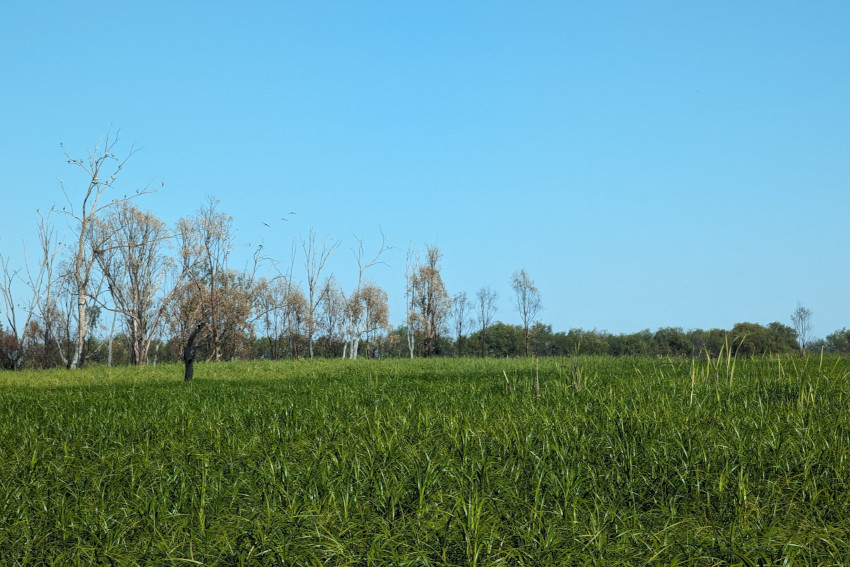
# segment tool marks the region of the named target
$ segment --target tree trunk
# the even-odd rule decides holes
[[[108,343],[108,354],[107,363],[108,367],[112,367],[113,357],[113,345],[115,324],[117,316],[117,313],[113,313],[113,319],[111,327],[110,332]]]
[[[529,341],[529,329],[527,325],[526,325],[524,330],[525,346],[525,355],[527,358],[530,354]]]
[[[198,334],[205,325],[205,323],[201,322],[196,327],[194,331],[190,335],[184,349],[184,362],[185,366],[184,381],[191,381],[193,378],[193,365],[197,349],[194,345],[194,342]]]
[[[78,330],[73,358],[71,364],[71,368],[79,368],[83,366],[84,362],[84,355],[85,339],[87,332],[87,318],[86,305],[87,297],[84,292],[78,294],[77,304],[78,312]]]

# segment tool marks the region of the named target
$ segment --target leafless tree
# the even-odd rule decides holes
[[[271,280],[259,279],[254,286],[255,306],[259,312],[256,318],[269,345],[268,356],[273,359],[278,359],[283,357],[286,351],[293,357],[298,357],[297,341],[306,316],[306,306],[307,302],[302,292],[294,281],[286,275],[279,275]],[[284,342],[288,345],[285,351]]]
[[[511,286],[514,292],[514,304],[522,320],[524,334],[526,357],[530,354],[529,341],[531,325],[542,307],[540,293],[534,282],[528,275],[524,269],[513,273]]]
[[[452,319],[456,336],[456,347],[458,356],[462,356],[463,352],[463,342],[466,336],[465,331],[471,323],[470,311],[472,307],[466,292],[462,292],[455,295],[452,300]]]
[[[414,279],[416,267],[419,263],[419,258],[411,243],[408,248],[406,259],[405,278],[406,282],[405,293],[406,319],[407,343],[411,359],[414,358],[415,344],[415,330],[418,325],[417,316],[417,312],[414,308],[415,300],[415,292]]]
[[[107,282],[112,305],[102,303],[103,307],[113,310],[122,315],[130,347],[130,363],[143,365],[147,364],[151,343],[157,333],[169,303],[176,294],[188,274],[189,258],[184,258],[179,263],[165,252],[173,239],[164,222],[149,212],[142,211],[129,202],[122,202],[115,206],[93,224],[93,251],[99,267]],[[178,247],[181,254],[188,254],[188,249],[181,241]]]
[[[207,203],[198,210],[195,217],[179,220],[178,227],[182,240],[186,265],[191,267],[190,276],[193,288],[204,300],[202,304],[196,304],[200,312],[186,313],[184,316],[206,320],[212,345],[211,352],[206,356],[210,360],[220,361],[222,354],[222,293],[226,293],[225,288],[233,279],[225,277],[228,271],[228,261],[232,248],[232,217],[223,212],[218,211],[218,201],[209,196]],[[195,323],[187,324],[186,332],[195,329]]]
[[[218,312],[219,346],[222,358],[229,360],[253,356],[254,324],[256,316],[255,309],[256,305],[255,298],[256,294],[253,280],[248,273],[235,270],[228,270],[220,276],[221,286],[217,296],[220,308]]]
[[[346,317],[345,311],[347,302],[345,294],[337,282],[335,277],[331,276],[326,278],[321,288],[320,301],[319,324],[324,335],[326,351],[330,351],[338,340],[345,333],[344,324]],[[342,353],[335,353],[345,355],[345,346]]]
[[[804,355],[809,342],[810,335],[812,328],[812,311],[798,303],[797,307],[791,315],[792,324],[797,333],[797,336],[800,346],[801,351]]]
[[[346,313],[349,321],[358,321],[357,333],[351,341],[351,353],[350,358],[355,359],[359,348],[359,341],[363,338],[366,343],[366,352],[369,353],[369,340],[376,333],[386,329],[388,325],[388,297],[385,291],[372,282],[364,282],[359,288],[349,299],[346,304]]]
[[[0,367],[19,370],[23,362],[23,341],[17,320],[17,308],[14,297],[14,285],[19,276],[18,271],[9,267],[9,259],[0,256],[0,267],[2,278],[0,282],[0,291],[5,307],[5,313],[8,329],[4,334],[3,350],[7,360],[0,361]],[[25,323],[23,329],[28,328]],[[26,317],[29,319],[30,313]]]
[[[74,295],[74,287],[72,269],[69,264],[62,264],[57,282],[57,298],[58,332],[54,333],[57,352],[63,366],[70,369],[77,346],[76,339],[78,332],[76,324],[76,299]]]
[[[53,294],[56,285],[54,273],[56,257],[60,248],[55,236],[55,231],[50,222],[50,212],[45,216],[39,211],[40,222],[38,230],[41,253],[36,264],[31,262],[24,246],[24,269],[9,268],[9,259],[0,253],[0,291],[5,307],[6,320],[9,328],[7,332],[7,355],[11,357],[7,364],[17,370],[23,366],[28,350],[35,354],[33,346],[35,335],[41,335],[44,345],[42,364],[47,367],[47,354],[49,350],[51,325],[41,324],[48,321],[52,305],[55,301]],[[25,300],[18,303],[15,299],[15,280],[29,290]],[[23,321],[18,320],[19,312],[23,317]]]
[[[84,362],[85,341],[90,329],[88,314],[93,302],[92,275],[96,262],[90,246],[93,223],[107,209],[117,204],[150,192],[147,188],[136,190],[134,194],[106,201],[106,192],[112,189],[117,177],[137,150],[132,147],[124,158],[118,158],[115,153],[118,138],[107,133],[88,154],[86,158],[72,158],[60,143],[68,163],[82,170],[87,180],[87,186],[78,205],[65,188],[64,183],[60,182],[68,206],[62,210],[72,221],[72,227],[75,239],[71,253],[71,271],[77,323],[76,346],[70,364],[71,368],[81,367]]]
[[[272,359],[280,359],[282,350],[280,346],[283,328],[280,313],[281,295],[276,288],[280,280],[261,278],[255,283],[254,290],[255,303],[260,312],[258,322],[262,335],[268,341],[268,357]]]
[[[387,244],[385,235],[381,232],[381,246],[372,258],[365,257],[364,239],[357,238],[358,246],[354,253],[358,267],[358,276],[356,288],[349,298],[350,307],[347,311],[348,331],[347,343],[350,347],[349,355],[350,359],[356,359],[359,351],[359,342],[367,331],[369,310],[356,307],[366,301],[373,298],[371,294],[363,294],[364,275],[368,269],[378,264],[384,264],[380,259],[383,254],[392,248]]]
[[[298,359],[300,357],[299,348],[299,343],[306,329],[306,323],[308,319],[309,303],[301,288],[290,280],[286,288],[286,293],[283,300],[284,310],[284,318],[285,332],[289,346],[290,357]]]
[[[331,241],[327,237],[318,242],[316,230],[311,228],[307,238],[301,237],[301,243],[304,254],[308,291],[307,332],[309,347],[310,359],[314,354],[313,342],[316,325],[316,313],[320,299],[319,286],[321,274],[329,257],[339,245],[339,241]]]
[[[498,295],[488,286],[480,288],[476,293],[477,303],[476,316],[481,329],[481,354],[482,358],[486,356],[486,334],[487,330],[491,325],[497,309],[496,302]]]
[[[51,358],[52,342],[57,337],[56,328],[61,316],[58,311],[56,293],[58,282],[56,271],[56,262],[61,246],[61,239],[57,237],[55,230],[50,220],[50,212],[43,216],[39,210],[40,219],[38,232],[40,249],[39,264],[38,268],[32,271],[27,264],[27,284],[33,292],[33,296],[40,297],[37,303],[38,317],[39,321],[37,325],[42,351],[42,368],[52,367]]]
[[[293,240],[293,245],[290,263],[286,271],[281,271],[278,266],[278,262],[271,261],[272,265],[278,274],[269,280],[261,278],[255,286],[255,293],[257,313],[256,317],[260,324],[269,346],[268,356],[272,359],[278,359],[284,357],[284,341],[289,344],[288,352],[294,352],[294,338],[289,331],[292,327],[293,312],[297,313],[303,310],[301,305],[303,296],[293,278],[294,265],[297,249]],[[297,322],[300,317],[293,317]]]

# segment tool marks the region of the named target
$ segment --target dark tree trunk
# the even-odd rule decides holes
[[[184,362],[185,366],[184,381],[191,381],[193,378],[193,365],[197,349],[194,345],[194,342],[198,334],[205,325],[205,323],[201,321],[196,327],[189,337],[184,349]]]

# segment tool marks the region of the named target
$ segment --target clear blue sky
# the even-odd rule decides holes
[[[58,178],[73,192],[85,182],[64,160],[58,144],[81,157],[106,129],[120,130],[121,148],[141,147],[118,182],[120,192],[165,182],[163,190],[138,202],[169,221],[191,214],[212,194],[238,227],[233,267],[241,267],[256,243],[287,263],[293,239],[312,228],[343,242],[329,267],[346,286],[353,285],[355,233],[377,247],[379,226],[397,248],[369,275],[391,294],[391,322],[402,323],[405,254],[408,244],[436,243],[444,253],[443,278],[451,294],[491,285],[500,295],[498,320],[519,322],[510,302],[509,278],[524,267],[542,290],[543,320],[559,331],[577,327],[621,333],[665,326],[729,328],[738,321],[787,323],[798,301],[812,310],[817,337],[850,324],[850,267],[847,248],[850,183],[850,1],[804,2],[777,1],[645,2],[3,2],[0,12],[0,189],[3,199],[0,250],[19,260],[22,240],[35,246],[36,208],[64,202]]]

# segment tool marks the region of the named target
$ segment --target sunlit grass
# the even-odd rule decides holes
[[[756,360],[680,360],[581,358],[540,360],[541,399],[534,397],[534,363],[530,360],[421,360],[254,362],[197,365],[195,382],[184,383],[180,366],[0,374],[0,565],[178,564],[247,565],[581,565],[850,564],[850,450],[849,363],[836,359],[765,358]]]

